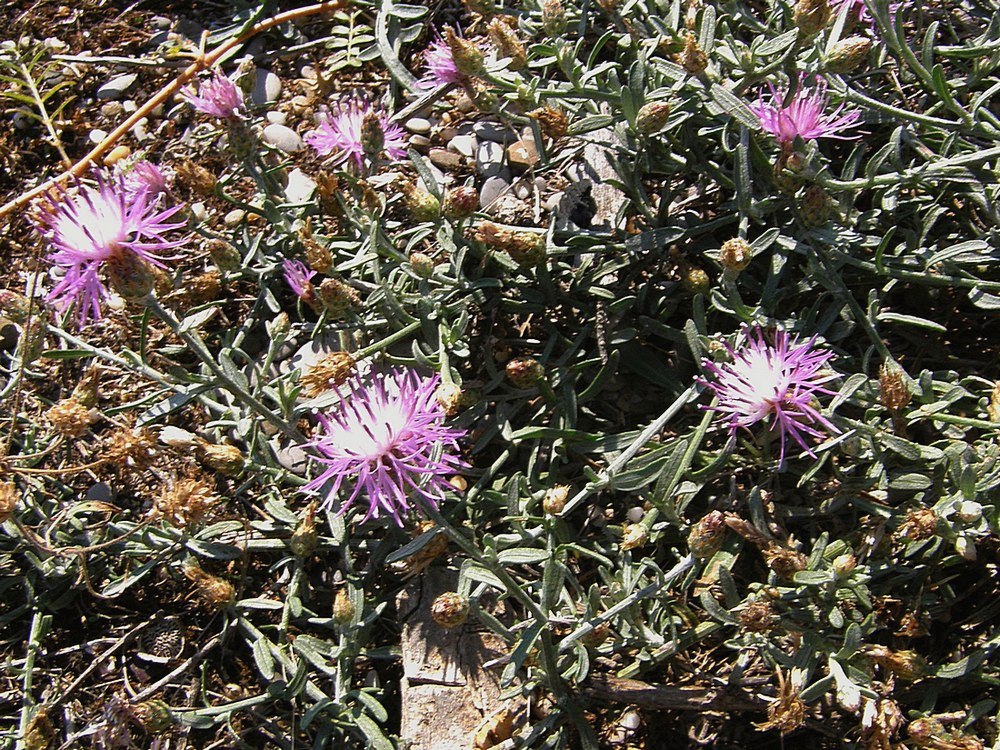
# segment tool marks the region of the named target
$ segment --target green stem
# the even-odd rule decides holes
[[[398,331],[375,343],[361,349],[353,353],[354,359],[358,361],[367,358],[380,351],[403,339],[421,327],[422,322],[418,320],[407,325]]]

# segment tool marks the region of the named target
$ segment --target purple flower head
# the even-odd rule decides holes
[[[440,377],[423,378],[411,369],[403,368],[373,373],[365,380],[357,376],[342,387],[350,391],[336,410],[326,415],[316,414],[323,433],[309,444],[319,455],[312,459],[323,465],[323,471],[303,488],[308,492],[325,492],[324,509],[335,505],[338,492],[348,479],[354,482],[349,499],[339,505],[342,513],[360,498],[367,502],[368,509],[363,520],[389,515],[400,525],[415,500],[435,508],[450,486],[447,476],[467,467],[455,454],[458,440],[466,431],[444,426],[445,412],[435,395]]]
[[[150,198],[154,200],[160,196],[169,193],[172,180],[172,172],[166,173],[158,166],[146,160],[141,160],[130,164],[123,164],[123,168],[119,168],[116,163],[115,175],[121,175],[125,189],[129,196],[134,196],[142,190],[148,191]]]
[[[468,78],[458,71],[450,45],[442,38],[436,35],[434,39],[424,52],[424,64],[425,72],[420,81],[421,88],[429,90],[448,83],[463,84]]]
[[[820,428],[833,433],[839,433],[838,429],[817,411],[816,394],[834,394],[822,385],[840,376],[827,368],[828,361],[834,356],[832,352],[813,348],[815,337],[800,345],[783,330],[776,331],[773,345],[765,343],[763,332],[758,329],[748,333],[746,342],[737,350],[725,346],[733,361],[720,364],[705,360],[703,366],[713,379],[701,381],[713,390],[719,403],[711,408],[727,417],[732,431],[755,424],[770,417],[770,428],[780,436],[779,465],[784,463],[786,437],[790,436],[808,455],[814,455],[803,436],[823,437],[825,433]]]
[[[392,122],[385,111],[360,98],[350,98],[343,101],[332,111],[322,111],[318,118],[317,129],[306,133],[304,140],[322,156],[334,154],[340,158],[352,160],[359,169],[363,166],[366,156],[366,150],[363,135],[365,117],[376,117],[383,135],[383,149],[391,159],[399,160],[406,155],[406,139],[403,129],[397,124]]]
[[[109,294],[98,273],[105,264],[119,260],[126,254],[142,261],[163,267],[162,258],[156,252],[180,246],[184,240],[168,241],[164,234],[184,227],[184,222],[171,223],[167,220],[184,206],[179,205],[161,210],[155,197],[146,188],[130,193],[122,176],[112,177],[98,173],[96,186],[80,185],[74,193],[64,192],[40,207],[34,219],[36,229],[55,249],[47,258],[64,273],[47,298],[61,311],[77,302],[80,322],[101,318],[99,302]]]
[[[313,286],[310,280],[317,274],[303,263],[296,260],[285,260],[282,265],[284,278],[294,293],[301,299],[307,302],[311,302],[314,296]]]
[[[807,140],[821,137],[842,138],[838,133],[856,124],[861,115],[856,109],[842,114],[843,104],[828,116],[825,112],[829,103],[826,95],[827,83],[817,75],[812,92],[806,90],[804,73],[799,79],[799,85],[791,100],[786,102],[788,89],[769,86],[772,101],[764,103],[762,90],[758,104],[749,106],[757,116],[762,128],[776,137],[782,145],[791,144],[798,137]]]
[[[871,13],[865,0],[830,0],[830,5],[835,15],[838,15],[846,9],[848,19],[853,19],[862,24],[868,25],[872,30],[876,30],[877,26],[874,16]],[[905,2],[899,2],[889,4],[889,17],[894,21],[897,10],[906,4]]]
[[[246,110],[243,92],[228,78],[218,70],[214,70],[211,78],[201,81],[196,94],[190,91],[182,91],[182,96],[197,110],[208,115],[222,119],[236,118],[244,114]]]

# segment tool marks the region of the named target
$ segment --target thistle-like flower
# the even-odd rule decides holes
[[[181,204],[161,210],[155,197],[149,189],[129,190],[121,176],[114,178],[98,173],[96,185],[79,185],[75,192],[51,196],[39,206],[33,218],[36,229],[55,250],[47,257],[62,274],[48,298],[61,312],[77,302],[80,321],[101,319],[100,301],[108,296],[108,291],[101,279],[100,270],[105,267],[115,288],[135,290],[146,264],[163,267],[162,258],[157,252],[183,245],[183,240],[167,240],[165,235],[184,226],[183,222],[171,223],[167,220],[181,209]]]
[[[868,25],[875,31],[876,25],[875,19],[871,13],[865,0],[830,0],[830,5],[834,15],[838,15],[846,10],[849,19],[855,19],[860,23]],[[888,8],[890,19],[894,20],[897,10],[907,3],[901,2],[898,3],[891,3]]]
[[[316,129],[305,134],[305,141],[322,156],[335,155],[340,159],[351,160],[360,169],[364,164],[366,156],[365,128],[363,127],[366,117],[377,117],[381,130],[382,141],[381,148],[392,159],[398,160],[406,155],[406,137],[401,127],[390,120],[388,113],[363,99],[349,98],[339,104],[334,111],[327,110],[320,113]]]
[[[174,173],[170,169],[164,170],[155,164],[145,160],[140,160],[129,163],[119,162],[122,166],[116,165],[115,174],[122,174],[125,188],[131,196],[142,190],[147,190],[152,199],[169,193]]]
[[[747,341],[737,350],[725,345],[733,361],[720,364],[705,360],[703,366],[713,379],[701,381],[713,390],[719,403],[709,408],[727,417],[732,432],[770,418],[770,430],[778,434],[780,441],[779,465],[784,462],[786,439],[790,436],[810,457],[815,455],[805,440],[805,436],[822,437],[827,433],[839,433],[838,429],[817,410],[817,394],[834,394],[823,385],[840,376],[826,368],[833,352],[814,348],[815,337],[800,345],[783,330],[776,331],[773,345],[765,342],[763,332],[758,329],[747,334]]]
[[[295,294],[302,300],[308,304],[312,304],[315,300],[315,290],[311,279],[317,274],[300,261],[288,259],[283,262],[282,266],[284,279]]]
[[[342,486],[353,480],[353,488],[348,499],[339,505],[342,513],[361,497],[369,506],[363,520],[388,515],[400,525],[415,500],[435,508],[450,485],[445,477],[464,468],[465,464],[453,453],[464,430],[444,426],[445,412],[435,396],[440,377],[423,378],[408,368],[373,373],[367,380],[357,376],[342,387],[340,407],[327,414],[317,414],[321,434],[310,443],[318,455],[313,459],[323,466],[323,471],[304,488],[306,492],[324,492],[323,508],[334,506]]]
[[[238,118],[245,113],[246,107],[243,93],[238,86],[217,69],[210,78],[201,81],[197,93],[190,91],[183,91],[182,96],[198,111],[225,120]]]
[[[817,76],[811,92],[805,87],[805,75],[800,75],[798,88],[789,99],[787,89],[769,85],[771,100],[765,104],[762,91],[758,104],[749,106],[756,115],[762,128],[776,137],[783,146],[791,145],[797,137],[807,140],[823,137],[838,138],[848,138],[837,134],[856,124],[860,118],[860,111],[852,110],[841,114],[844,108],[843,104],[830,114],[824,113],[830,103],[826,94],[827,86],[826,81]]]
[[[424,75],[419,81],[421,88],[429,90],[445,84],[457,84],[462,85],[467,82],[468,77],[458,71],[450,45],[440,36],[435,33],[435,38],[423,53],[424,67]]]

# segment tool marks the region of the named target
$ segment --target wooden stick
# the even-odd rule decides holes
[[[169,83],[147,101],[88,153],[71,167],[55,177],[13,199],[0,207],[0,218],[25,205],[33,199],[70,178],[84,174],[91,164],[106,153],[136,124],[158,106],[166,101],[202,71],[210,68],[229,51],[260,33],[281,24],[319,13],[340,10],[346,5],[347,0],[329,0],[312,5],[279,14],[259,22],[242,34],[225,42],[210,53],[200,56]]]

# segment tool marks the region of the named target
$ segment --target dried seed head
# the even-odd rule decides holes
[[[381,122],[382,114],[374,109],[370,109],[363,115],[360,134],[360,143],[365,154],[369,159],[374,160],[380,157],[385,147],[385,133]]]
[[[757,727],[763,730],[778,729],[783,734],[796,730],[804,724],[806,707],[805,703],[801,700],[799,688],[790,680],[786,680],[780,669],[777,673],[778,683],[777,698],[768,705],[768,718],[766,722],[756,724]]]
[[[155,502],[154,509],[161,516],[180,528],[188,528],[199,524],[209,509],[219,501],[211,486],[202,479],[193,476],[180,479],[165,487]]]
[[[910,403],[912,397],[903,371],[897,365],[887,362],[880,367],[879,375],[880,395],[880,402],[893,414],[897,414]]]
[[[545,106],[528,112],[528,116],[532,117],[538,122],[543,134],[547,137],[554,141],[558,140],[566,135],[568,131],[569,123],[568,117],[562,109],[550,106]]]
[[[333,604],[332,611],[333,620],[340,625],[347,625],[352,622],[356,614],[356,607],[351,598],[347,589],[341,588],[336,593]]]
[[[27,750],[48,750],[56,738],[56,732],[45,706],[41,706],[34,715],[25,728],[23,746]]]
[[[71,397],[58,402],[46,412],[46,417],[57,433],[68,438],[76,438],[84,434],[98,419],[98,413],[93,409],[87,408],[76,399]]]
[[[526,52],[524,46],[513,31],[510,25],[503,19],[498,17],[493,19],[487,26],[487,32],[490,40],[496,49],[500,58],[510,58],[509,67],[513,70],[520,70],[527,66]]]
[[[302,519],[291,536],[289,544],[291,550],[297,557],[304,558],[309,556],[316,549],[319,539],[316,527],[315,516],[317,504],[314,500],[306,508]]]
[[[440,201],[431,193],[418,187],[412,183],[403,183],[401,189],[404,196],[404,200],[415,220],[422,222],[435,220],[440,216],[441,208]]]
[[[518,388],[530,388],[545,377],[544,367],[536,360],[532,358],[514,358],[508,362],[505,368],[506,377],[511,384]]]
[[[666,123],[671,110],[671,106],[668,102],[660,101],[648,102],[641,107],[636,116],[636,131],[642,134],[650,134],[655,133],[662,129]]]
[[[726,527],[723,514],[718,510],[710,512],[700,519],[690,530],[687,540],[691,554],[698,559],[706,559],[712,557],[721,547],[724,540]]]
[[[558,485],[548,489],[546,492],[542,502],[542,507],[544,512],[549,515],[559,515],[565,507],[568,499],[570,489],[569,485]]]
[[[401,568],[407,576],[416,575],[428,567],[432,561],[446,553],[448,548],[448,539],[445,533],[438,529],[421,549],[406,558],[402,562]],[[423,521],[417,524],[412,536],[416,538],[437,528],[433,521]]]
[[[312,397],[318,396],[342,384],[353,374],[355,366],[355,360],[348,352],[338,351],[326,355],[314,365],[308,367],[300,379],[303,389],[307,396]]]
[[[0,482],[0,525],[10,518],[16,508],[20,495],[14,482]]]
[[[478,226],[475,233],[475,238],[491,247],[507,252],[516,263],[523,268],[535,267],[545,262],[546,252],[546,243],[544,235],[534,232],[519,230],[511,230],[488,221],[483,221]]]
[[[868,37],[860,36],[852,36],[836,42],[826,60],[826,67],[831,73],[844,74],[852,72],[863,63],[872,47],[872,41]]]
[[[567,24],[567,20],[565,10],[561,0],[543,0],[541,8],[541,13],[542,27],[545,34],[551,38],[556,38],[562,35],[566,28]]]
[[[739,619],[742,630],[751,633],[763,633],[772,630],[780,618],[774,611],[772,604],[767,601],[751,601],[739,612]]]
[[[430,278],[433,274],[435,263],[431,257],[421,252],[415,252],[410,255],[409,261],[414,272],[422,278]]]
[[[242,259],[237,249],[227,242],[217,239],[211,239],[206,244],[206,249],[212,261],[220,271],[229,272],[233,272],[239,270],[242,266]]]
[[[183,160],[175,165],[175,171],[178,181],[190,190],[200,195],[208,197],[215,195],[216,178],[209,170],[189,160]]]
[[[809,559],[802,553],[773,543],[771,546],[763,550],[762,553],[768,566],[781,578],[789,581],[796,573],[806,569]]]
[[[168,729],[173,723],[173,714],[168,704],[161,700],[151,700],[140,703],[133,707],[132,711],[135,718],[145,731],[150,734],[159,734]]]
[[[793,23],[798,28],[801,35],[808,37],[820,31],[828,24],[832,17],[832,10],[829,0],[798,0],[793,10]]]
[[[456,32],[450,27],[446,27],[444,33],[444,39],[451,51],[455,66],[459,73],[466,76],[478,76],[484,72],[484,55],[475,44],[458,36]]]
[[[686,38],[684,50],[680,53],[678,61],[685,70],[692,75],[698,76],[705,71],[708,65],[708,54],[698,45],[697,36],[693,33],[688,33]]]
[[[818,227],[827,223],[834,214],[834,201],[825,190],[818,185],[810,185],[803,194],[801,199],[800,212],[803,223],[808,227]]]
[[[443,215],[450,220],[461,220],[474,214],[479,209],[479,194],[475,188],[463,186],[451,189],[447,192],[442,210]]]
[[[745,269],[749,264],[753,256],[753,251],[749,243],[745,240],[741,238],[734,238],[723,243],[720,252],[720,260],[725,269],[737,273]]]
[[[153,289],[156,282],[156,275],[152,266],[135,252],[128,248],[122,247],[105,260],[105,266],[111,287],[126,300],[138,300],[147,296]]]
[[[234,446],[223,444],[213,444],[200,439],[196,444],[198,459],[207,466],[227,476],[236,476],[242,471],[245,465],[245,458],[241,451]]]
[[[989,403],[987,407],[987,414],[990,420],[994,422],[1000,422],[1000,381],[997,381],[992,390]]]
[[[919,747],[929,746],[936,740],[940,740],[946,737],[947,733],[943,724],[936,719],[930,717],[914,719],[907,727],[908,738]]]
[[[14,323],[20,325],[26,322],[29,316],[30,306],[30,300],[26,297],[10,290],[0,290],[0,315],[4,316]]]
[[[219,299],[222,288],[222,278],[219,270],[211,270],[199,274],[187,280],[176,295],[178,302],[185,306],[196,306]]]
[[[114,430],[103,442],[102,448],[103,454],[109,466],[119,471],[123,471],[127,469],[138,470],[144,470],[153,463],[158,455],[156,437],[148,428],[121,427]]]
[[[620,546],[620,551],[625,551],[637,548],[646,544],[649,537],[649,532],[645,525],[638,523],[633,523],[625,526],[623,530],[622,539]]]
[[[458,413],[462,403],[462,388],[453,383],[446,383],[442,382],[435,391],[435,397],[447,416],[453,416]]]
[[[347,284],[336,279],[327,278],[318,286],[317,295],[319,301],[331,318],[336,319],[343,318],[353,309],[361,306],[361,299],[357,292]]]
[[[702,269],[690,265],[684,272],[682,281],[685,288],[690,294],[700,294],[707,295],[711,288],[711,280],[708,274]]]
[[[74,388],[70,397],[86,408],[92,408],[97,405],[99,398],[99,386],[101,371],[97,365],[92,365],[87,371]]]
[[[308,266],[317,272],[326,274],[329,273],[333,266],[333,257],[329,248],[312,239],[303,239],[303,243],[305,250],[305,258]]]
[[[883,646],[869,646],[866,650],[867,655],[875,662],[898,678],[905,681],[914,681],[927,674],[927,663],[919,654],[911,650],[905,650],[893,651]]]
[[[911,542],[930,538],[936,533],[938,518],[934,511],[928,508],[922,508],[909,511],[896,531],[896,536],[903,541]]]
[[[458,626],[465,622],[468,616],[470,605],[468,598],[455,592],[448,592],[436,597],[431,606],[431,618],[440,626],[450,629]]]
[[[229,581],[208,573],[194,562],[189,562],[183,569],[184,575],[195,584],[195,593],[209,611],[218,611],[227,607],[235,601],[235,589]]]

